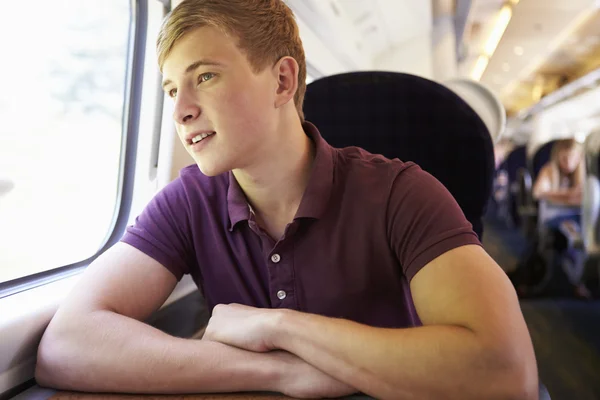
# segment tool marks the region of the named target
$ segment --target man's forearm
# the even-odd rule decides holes
[[[40,385],[71,390],[100,392],[167,393],[259,391],[275,390],[274,386],[281,373],[281,365],[275,353],[259,354],[235,348],[216,342],[175,338],[141,322],[106,311],[99,311],[55,329],[51,326],[40,344],[36,377]]]
[[[500,354],[489,349],[469,329],[456,326],[430,326],[408,329],[383,329],[370,327],[345,320],[337,320],[314,315],[285,311],[273,335],[276,347],[293,353],[342,382],[352,382],[355,388],[377,398],[412,399],[446,398],[451,399],[492,399],[535,398],[527,391],[536,386],[531,382],[538,377],[528,376],[529,369],[523,367],[529,354]]]

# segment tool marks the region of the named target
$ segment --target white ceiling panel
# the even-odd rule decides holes
[[[430,1],[414,0],[337,0],[336,2],[350,18],[359,33],[356,46],[372,58],[393,47],[414,37],[427,33],[432,28],[432,10]]]

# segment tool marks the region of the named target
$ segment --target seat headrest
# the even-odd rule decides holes
[[[527,164],[526,157],[526,146],[519,146],[512,150],[506,158],[504,163],[504,167],[507,171],[509,175],[509,181],[512,182],[516,181],[517,173],[520,168],[526,168]]]
[[[334,147],[358,146],[369,152],[416,163],[443,183],[455,198],[477,233],[481,233],[481,219],[491,192],[494,172],[494,157],[491,137],[483,121],[471,107],[454,92],[440,84],[423,78],[407,74],[390,72],[357,72],[326,77],[308,85],[304,107],[306,119],[316,124],[325,139]]]
[[[479,116],[486,126],[492,137],[493,143],[498,143],[502,136],[506,128],[506,111],[500,100],[489,88],[477,81],[466,79],[454,79],[443,83],[444,85],[461,97]]]

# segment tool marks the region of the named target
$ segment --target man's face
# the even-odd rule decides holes
[[[203,27],[190,32],[177,42],[164,62],[163,69],[164,91],[175,101],[174,120],[178,134],[184,146],[205,175],[214,176],[230,170],[246,168],[266,156],[265,144],[277,129],[275,98],[277,90],[277,77],[269,66],[258,74],[254,73],[245,55],[237,46],[234,39],[211,27]]]

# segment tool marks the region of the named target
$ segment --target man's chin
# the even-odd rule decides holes
[[[197,165],[201,172],[206,176],[212,177],[223,174],[224,172],[228,172],[228,170],[227,169],[219,168],[219,166],[208,165],[204,163],[196,162]]]

